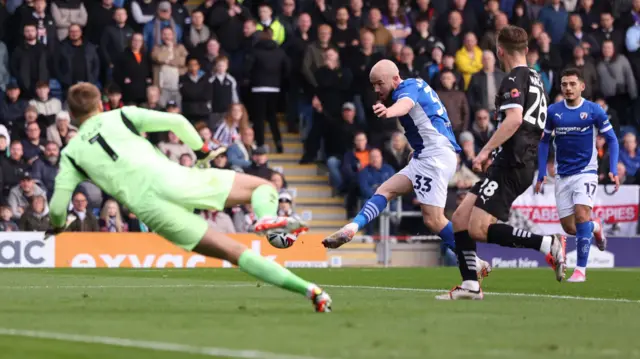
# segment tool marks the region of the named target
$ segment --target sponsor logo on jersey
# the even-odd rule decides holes
[[[518,89],[512,89],[510,93],[511,98],[518,98],[520,95],[520,93]]]
[[[582,120],[586,120],[588,116],[588,113],[586,112],[581,112],[580,115],[580,119]]]
[[[590,127],[591,126],[587,126],[583,127],[559,127],[555,129],[556,135],[562,135],[567,134],[573,132],[586,132]]]

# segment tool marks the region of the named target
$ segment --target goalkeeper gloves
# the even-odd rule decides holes
[[[52,237],[53,237],[63,232],[64,230],[64,228],[53,228],[45,231],[44,238],[45,241]]]

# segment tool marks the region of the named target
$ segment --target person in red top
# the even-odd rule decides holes
[[[122,92],[119,86],[113,83],[112,82],[105,90],[108,99],[103,105],[104,111],[108,111],[116,109],[122,108],[124,105],[122,101]]]

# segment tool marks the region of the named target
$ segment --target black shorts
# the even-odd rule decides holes
[[[485,177],[474,185],[470,191],[477,196],[475,206],[484,210],[498,219],[506,222],[508,219],[512,203],[533,184],[533,178],[535,174],[535,169],[529,168],[511,168],[490,166]]]

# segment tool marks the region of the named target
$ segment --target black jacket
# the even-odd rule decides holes
[[[207,22],[212,32],[216,34],[220,42],[221,48],[228,52],[234,52],[240,48],[243,37],[243,29],[244,21],[251,17],[247,8],[241,6],[242,11],[241,14],[231,17],[228,15],[229,7],[226,1],[218,1],[213,5]]]
[[[339,68],[332,70],[324,66],[315,71],[315,77],[318,85],[316,94],[322,104],[324,114],[332,118],[336,119],[340,118],[342,107],[344,103],[350,100],[350,91],[353,78],[351,71],[347,68]]]
[[[0,162],[0,169],[2,173],[3,183],[3,191],[6,197],[11,189],[13,187],[19,184],[23,172],[27,171],[31,168],[25,160],[16,161],[11,158],[3,158]]]
[[[34,16],[34,13],[30,13],[25,19],[22,19],[22,23],[20,27],[20,33],[22,33],[23,29],[25,23],[30,22],[35,22],[37,27],[41,26],[45,28],[46,34],[46,38],[42,39],[38,38],[38,41],[44,44],[46,43],[46,46],[49,51],[50,55],[55,53],[55,51],[59,42],[57,35],[57,30],[55,22],[53,18],[49,12],[45,11],[44,19]]]
[[[133,53],[130,49],[126,49],[120,56],[114,66],[113,73],[114,81],[121,87],[123,94],[123,102],[126,103],[132,102],[139,103],[146,101],[146,86],[151,83],[151,69],[149,57],[146,53],[141,52],[141,62],[138,63]],[[130,79],[130,83],[125,83],[126,78]]]
[[[48,63],[50,59],[47,49],[44,45],[37,43],[34,46],[25,43],[17,47],[11,57],[10,71],[17,79],[19,85],[24,94],[30,96],[35,95],[35,84],[39,81],[43,81],[48,82],[50,77]]]
[[[89,209],[86,209],[86,216],[84,220],[80,220],[80,219],[73,211],[69,212],[77,217],[77,219],[70,223],[65,231],[72,232],[100,232],[100,228],[97,219]]]
[[[182,112],[186,118],[203,118],[207,117],[210,111],[209,102],[211,98],[211,84],[209,81],[209,77],[202,73],[195,83],[188,73],[180,77],[179,87],[182,98]]]
[[[309,35],[307,40],[303,40],[299,30],[295,30],[291,36],[287,36],[285,43],[283,44],[283,48],[288,56],[291,60],[291,76],[290,81],[295,84],[299,84],[303,82],[304,78],[301,73],[303,58],[308,45],[313,41],[311,31],[309,31]]]
[[[57,78],[66,89],[72,85],[73,78],[72,69],[73,63],[74,45],[68,40],[66,40],[61,43],[55,63]],[[85,41],[82,46],[84,47],[84,54],[86,66],[86,81],[95,84],[99,81],[100,67],[100,63],[96,48],[96,46]]]
[[[487,74],[482,70],[472,76],[469,85],[467,92],[469,105],[470,105],[472,114],[476,111],[482,108],[488,109],[491,102],[495,102],[495,98],[488,98],[487,89]],[[506,74],[501,69],[495,69],[493,77],[496,90],[496,95],[499,95],[500,86]]]
[[[113,23],[113,17],[116,7],[112,6],[109,10],[103,7],[100,2],[95,1],[86,9],[88,13],[88,19],[86,28],[84,32],[86,39],[95,45],[99,45],[103,34],[106,28]]]
[[[376,63],[384,58],[380,53],[375,52],[368,56],[364,54],[360,48],[353,48],[342,62],[342,63],[351,70],[353,76],[352,89],[355,94],[362,96],[363,104],[368,115],[372,115],[372,111],[368,111],[376,103],[377,97],[370,82],[369,76],[371,69]]]
[[[52,228],[51,226],[49,213],[43,216],[36,216],[32,210],[28,209],[25,214],[21,216],[19,223],[19,227],[21,231],[30,232],[43,232],[48,230]]]
[[[171,3],[172,9],[172,17],[177,24],[184,30],[187,23],[187,19],[191,20],[190,19],[189,12],[185,5],[183,1],[180,0],[174,3]]]
[[[18,99],[17,101],[13,103],[9,102],[9,98],[5,96],[4,98],[0,98],[0,124],[5,125],[10,133],[17,134],[20,128],[24,126],[24,113],[28,105],[28,102],[22,99]]]
[[[602,44],[605,40],[609,40],[613,41],[614,46],[615,50],[615,53],[620,53],[624,50],[625,46],[625,33],[619,29],[615,28],[611,32],[602,30],[604,29],[599,29],[593,32],[592,35],[598,44]],[[591,54],[595,53],[591,50]],[[599,56],[601,54],[595,54],[595,55]]]
[[[129,45],[133,34],[134,33],[132,28],[126,25],[121,28],[114,24],[111,24],[105,28],[101,35],[100,42],[100,50],[101,60],[104,66],[114,65],[120,56]]]
[[[283,50],[279,48],[275,41],[271,40],[262,40],[256,44],[245,65],[251,87],[275,87],[280,88],[284,77],[288,76],[290,69],[290,63],[289,59]]]
[[[41,187],[47,192],[47,198],[52,198],[55,182],[55,178],[58,173],[58,167],[52,164],[44,158],[40,158],[34,162],[32,166],[32,173],[33,177],[41,183]]]

